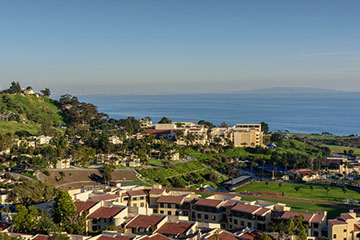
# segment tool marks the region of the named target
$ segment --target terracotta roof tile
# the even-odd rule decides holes
[[[217,207],[223,202],[222,200],[208,199],[201,198],[195,202],[195,205],[198,205],[212,207]]]
[[[244,233],[240,235],[239,234],[240,239],[249,240],[254,240],[257,236],[261,236],[265,234],[264,233],[257,231],[254,231],[250,232]]]
[[[48,240],[49,238],[49,236],[45,235],[41,235],[39,234],[34,238],[31,240]]]
[[[98,239],[97,237],[97,240],[129,240],[133,238],[118,235],[112,236],[114,237],[110,236],[101,235]]]
[[[224,240],[239,240],[235,235],[231,233],[226,231],[222,231],[222,233],[221,231],[218,237],[220,238],[217,238],[215,234],[213,234],[209,237],[207,239],[211,240],[215,240],[219,239]]]
[[[143,237],[145,238],[139,238],[142,240],[170,240],[170,238],[168,238],[160,234],[154,234],[154,235]]]
[[[91,219],[104,218],[108,218],[113,217],[119,213],[126,208],[124,207],[116,207],[112,206],[114,207],[101,207],[87,217]]]
[[[117,194],[102,194],[100,195],[93,195],[89,197],[90,199],[95,200],[101,201],[102,200],[110,200],[118,198],[120,196]]]
[[[87,202],[80,201],[76,201],[74,202],[77,212],[82,212],[88,210],[93,207],[93,206],[97,204],[97,202],[85,201]]]
[[[181,204],[182,201],[183,203],[184,197],[182,196],[161,196],[158,200],[159,203],[172,203]]]
[[[130,196],[132,197],[135,196],[142,196],[147,194],[143,191],[141,190],[135,190],[133,191],[129,191],[125,192]]]
[[[239,203],[237,204],[233,207],[230,209],[232,210],[248,213],[255,213],[257,210],[262,209],[260,207],[256,206],[250,205]]]
[[[152,215],[154,216],[141,215],[139,215],[135,217],[126,225],[126,227],[133,228],[140,228],[138,227],[146,228],[151,227],[156,225],[162,220],[166,217],[164,216],[158,216]]]
[[[318,214],[314,214],[313,218],[311,220],[312,223],[321,223],[324,219],[326,217]]]
[[[6,229],[10,226],[12,225],[9,223],[4,222],[0,222],[0,231],[2,231]]]
[[[309,222],[311,219],[313,215],[314,214],[307,213],[303,213],[288,211],[287,211],[285,212],[281,215],[282,220],[283,219],[290,219],[292,217],[303,215],[304,217],[304,221],[305,221]]]
[[[260,216],[261,216],[268,212],[271,212],[271,210],[266,208],[263,208],[255,212],[255,215]]]
[[[171,222],[167,222],[159,228],[156,232],[161,234],[166,235],[178,236],[184,234],[192,227],[194,223],[184,222],[179,222],[175,223]]]
[[[166,189],[156,189],[154,188],[150,190],[149,193],[152,194],[161,194],[166,191],[164,190]]]
[[[336,219],[331,219],[327,221],[329,222],[327,223],[331,223],[333,225],[343,225],[347,224],[345,221]]]

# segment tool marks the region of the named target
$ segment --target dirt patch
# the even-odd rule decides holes
[[[101,171],[96,169],[54,169],[49,171],[49,177],[41,172],[38,176],[40,181],[50,183],[56,186],[61,186],[62,188],[67,187],[65,188],[71,187],[71,189],[75,189],[79,186],[95,185],[100,184],[102,177]],[[133,181],[138,181],[137,174],[135,170],[129,169],[115,169],[112,174],[112,179],[126,182]]]

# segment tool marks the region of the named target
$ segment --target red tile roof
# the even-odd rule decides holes
[[[354,232],[360,232],[360,226],[358,224],[354,224]]]
[[[12,225],[10,223],[0,222],[0,231],[2,231],[6,229],[10,226]]]
[[[342,213],[341,216],[343,218],[346,220],[350,219],[354,219],[355,218],[348,213]]]
[[[239,240],[235,235],[231,233],[226,231],[222,231],[222,233],[221,231],[218,237],[219,237],[219,238],[214,234],[213,233],[210,237],[206,238],[210,240],[215,240],[219,239],[223,240]]]
[[[311,219],[313,215],[314,214],[307,213],[303,213],[295,212],[287,211],[285,212],[281,215],[282,220],[283,219],[290,219],[292,217],[303,215],[304,217],[304,221],[305,221],[309,222]]]
[[[150,194],[160,194],[166,191],[164,190],[166,189],[156,189],[154,188],[150,190]]]
[[[232,207],[233,206],[238,202],[229,200],[225,202],[226,203],[221,206],[225,207]]]
[[[251,205],[241,204],[243,203],[239,203],[237,204],[233,207],[230,209],[232,210],[248,213],[252,213],[252,214],[256,212],[256,211],[261,209],[260,207]]]
[[[108,218],[113,217],[119,213],[126,208],[124,207],[118,207],[112,206],[114,207],[101,207],[87,217],[91,219],[104,218]]]
[[[160,234],[154,234],[154,235],[143,237],[145,238],[140,238],[140,240],[170,240],[170,238],[168,238]]]
[[[158,200],[159,203],[172,203],[181,204],[182,201],[183,203],[184,197],[182,196],[161,196]]]
[[[178,236],[184,234],[192,227],[194,223],[184,222],[179,222],[175,223],[171,222],[167,222],[159,228],[156,232],[164,235],[169,235]]]
[[[345,221],[336,219],[331,219],[327,221],[329,222],[327,223],[331,223],[333,225],[342,225],[347,224]]]
[[[297,173],[302,176],[309,175],[310,175],[314,172],[312,170],[308,169],[293,169],[292,171]]]
[[[241,234],[242,235],[239,235],[240,238],[246,240],[254,240],[257,236],[261,236],[265,234],[264,233],[254,230],[254,231]]]
[[[200,198],[200,199],[196,201],[195,205],[198,205],[212,207],[217,207],[223,202],[222,200],[208,199]]]
[[[99,240],[129,240],[132,238],[123,236],[118,235],[112,236],[114,237],[102,235],[98,238],[96,239]]]
[[[80,201],[76,201],[74,202],[77,212],[82,212],[88,210],[93,207],[93,206],[97,204],[97,202],[85,201],[87,202]]]
[[[311,220],[312,223],[321,223],[325,218],[326,217],[318,214],[314,214],[313,218]]]
[[[145,133],[148,134],[169,134],[173,132],[185,131],[182,129],[145,129]]]
[[[95,200],[101,201],[102,200],[110,200],[118,198],[120,196],[117,194],[102,194],[100,195],[93,195],[89,197],[90,199]]]
[[[271,210],[266,208],[263,208],[255,212],[255,215],[260,216],[264,215],[266,213],[271,212]]]
[[[141,215],[139,215],[135,217],[126,225],[126,227],[133,228],[140,228],[138,227],[146,228],[156,226],[159,222],[165,218],[165,216],[158,216],[152,215],[154,216]]]
[[[143,191],[141,190],[135,190],[133,191],[129,191],[125,192],[130,196],[132,197],[135,196],[143,196],[147,194]]]

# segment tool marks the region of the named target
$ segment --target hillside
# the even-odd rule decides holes
[[[42,123],[55,127],[59,127],[65,124],[60,114],[60,110],[57,106],[57,101],[45,96],[28,95],[20,94],[0,94],[0,112],[2,116],[2,120],[0,122],[0,133],[11,133],[13,134],[17,131],[25,130],[32,134],[36,134],[41,128]]]

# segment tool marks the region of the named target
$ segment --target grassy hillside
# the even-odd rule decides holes
[[[217,172],[209,166],[206,166],[198,161],[190,161],[192,162],[181,163],[172,165],[167,168],[163,167],[155,168],[144,169],[138,170],[141,175],[146,178],[149,182],[153,183],[157,182],[165,186],[185,187],[191,187],[195,188],[201,185],[210,185],[214,187],[219,183],[227,179],[227,177]],[[209,177],[211,173],[216,175],[216,181],[210,181]]]
[[[60,110],[58,109],[56,100],[43,96],[27,95],[5,94],[0,94],[0,110],[1,114],[7,114],[12,113],[16,115],[12,121],[8,122],[0,121],[0,132],[8,132],[13,133],[20,130],[26,130],[33,134],[37,132],[40,128],[40,125],[46,123],[51,125],[55,127],[59,127],[64,124],[62,117],[60,114]]]

